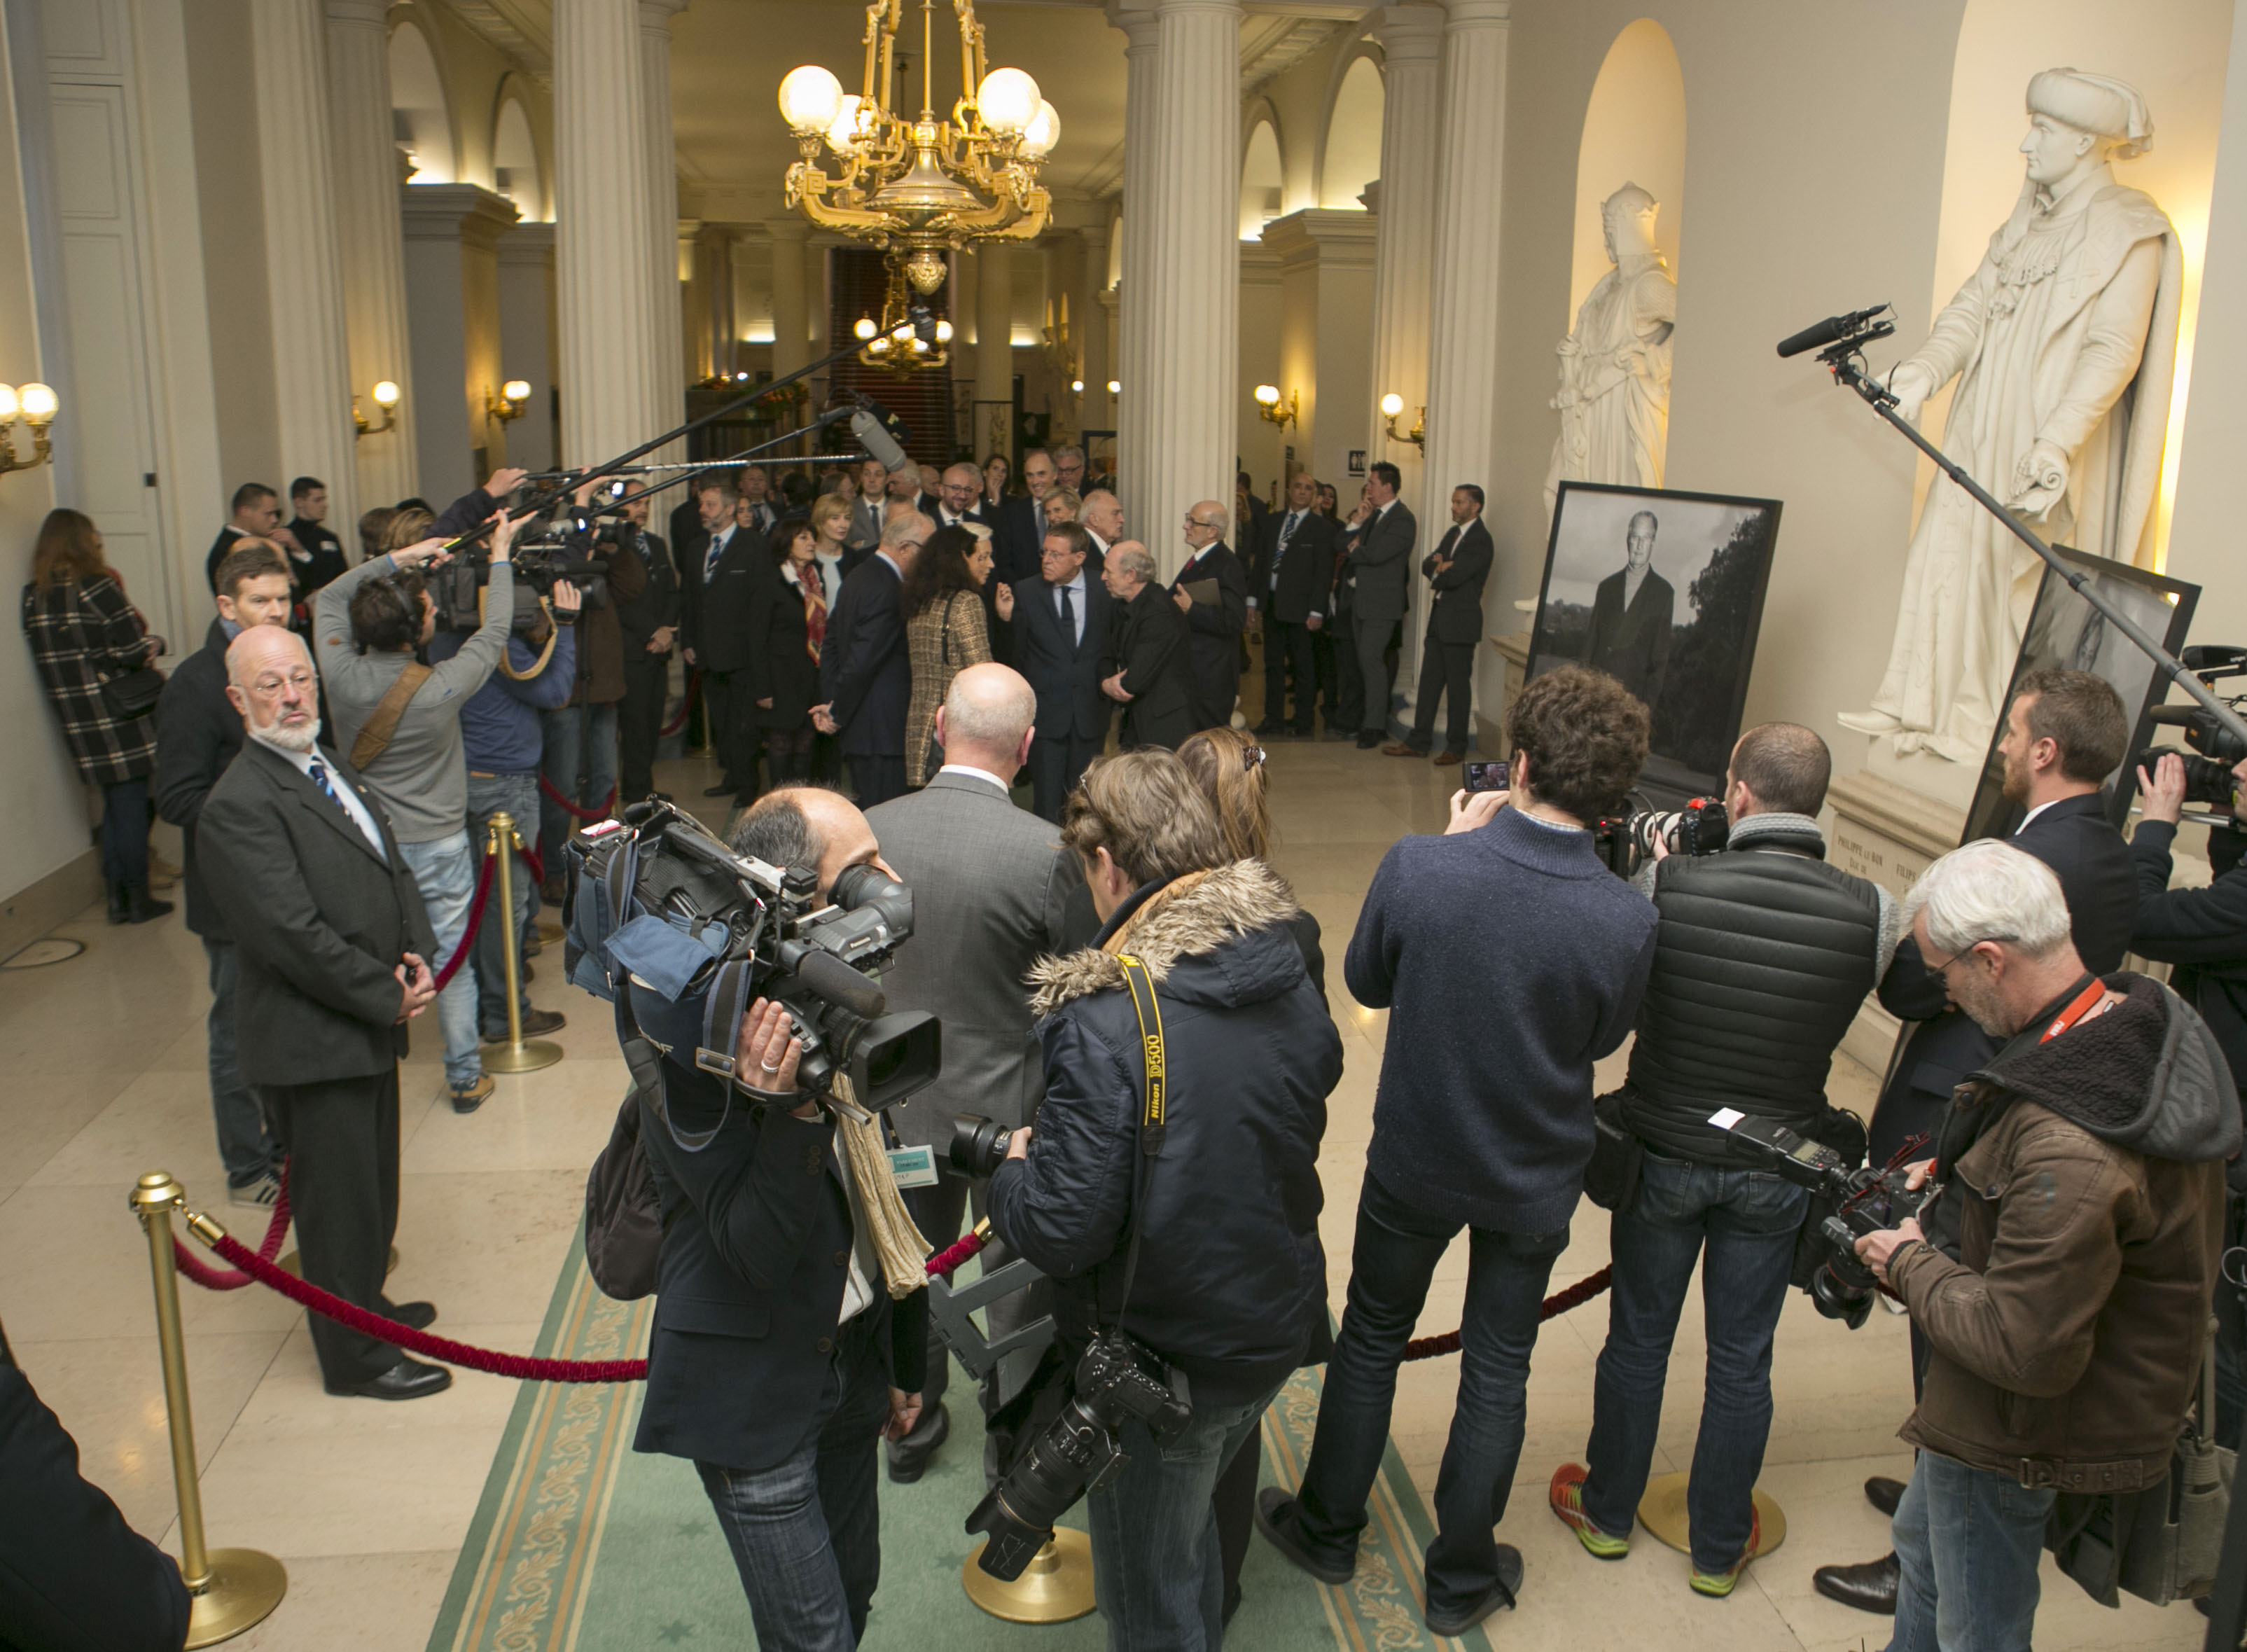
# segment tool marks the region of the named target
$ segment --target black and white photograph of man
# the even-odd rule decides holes
[[[1669,658],[1675,597],[1674,586],[1651,567],[1660,520],[1652,509],[1641,509],[1631,515],[1625,537],[1624,565],[1600,583],[1595,598],[1587,664],[1615,678],[1648,704],[1658,698]]]

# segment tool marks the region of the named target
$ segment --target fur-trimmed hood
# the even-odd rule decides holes
[[[1287,925],[1300,911],[1288,886],[1261,860],[1243,860],[1211,871],[1195,885],[1144,911],[1131,925],[1129,949],[1169,996],[1229,1004],[1260,1001],[1286,990],[1305,973],[1300,949]],[[1076,1000],[1124,986],[1124,972],[1114,956],[1095,946],[1036,962],[1027,977],[1034,1016],[1042,1019]],[[1179,965],[1201,960],[1212,967],[1179,970]]]

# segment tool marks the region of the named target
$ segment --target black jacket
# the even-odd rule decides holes
[[[903,755],[912,676],[900,602],[900,577],[892,564],[878,552],[845,577],[841,591],[832,596],[819,667],[821,698],[840,730],[840,750],[844,756]]]
[[[436,970],[443,963],[414,878],[405,866],[384,809],[346,763],[323,747],[319,754],[332,777],[355,789],[381,830],[386,857],[378,857],[346,812],[283,756],[249,740],[205,800],[198,824],[201,864],[210,897],[226,910],[258,915],[234,936],[241,956],[236,1010],[239,1070],[250,1085],[293,1086],[387,1072],[407,1051],[407,1028],[395,1023],[402,991],[393,973],[410,950]]]
[[[1010,495],[1003,500],[993,521],[994,578],[1010,584],[1039,577],[1045,523],[1042,503],[1025,495]]]
[[[290,556],[288,560],[297,581],[297,601],[305,603],[321,588],[345,571],[349,564],[339,536],[323,523],[311,522],[298,516],[285,526],[308,555],[308,559],[301,562]]]
[[[1872,1124],[1872,1157],[1882,1162],[1913,1135],[1931,1135],[1958,1083],[1995,1054],[1998,1044],[1959,1011],[1949,1007],[1942,980],[1926,968],[1916,944],[1907,933],[1878,989],[1880,1004],[1907,1023],[1891,1061]],[[2119,969],[2136,920],[2140,878],[2129,848],[2107,818],[2103,797],[2095,793],[2056,801],[2007,840],[2046,863],[2059,878],[2071,916],[2072,938],[2087,969],[2105,976]]]
[[[612,590],[611,603],[621,633],[624,666],[627,667],[662,662],[668,654],[649,654],[646,645],[658,630],[680,625],[681,602],[676,576],[664,541],[660,536],[643,531],[641,557],[647,576],[645,583],[629,598]]]
[[[1157,891],[1140,890],[1085,951],[1043,961],[1032,973],[1047,1086],[1027,1157],[1001,1165],[987,1192],[992,1225],[1007,1244],[1055,1279],[1056,1320],[1065,1350],[1081,1347],[1099,1321],[1115,1320],[1186,1372],[1197,1403],[1234,1404],[1261,1396],[1300,1363],[1326,1315],[1325,1261],[1317,1221],[1324,1200],[1316,1166],[1328,1096],[1342,1072],[1342,1041],[1309,978],[1289,920],[1296,909],[1284,885],[1261,862],[1242,861],[1215,870],[1130,925],[1129,949],[1145,962],[1156,986],[1169,1080],[1166,1140],[1137,1202],[1144,1065],[1139,1023],[1118,963],[1100,948]],[[1130,1302],[1120,1301],[1126,1254],[1136,1225],[1143,1247]]]
[[[1237,697],[1241,667],[1241,636],[1246,625],[1248,580],[1240,558],[1221,540],[1213,543],[1183,566],[1170,589],[1174,595],[1187,584],[1215,580],[1219,601],[1214,604],[1196,602],[1185,612],[1192,634],[1192,657],[1198,707],[1212,726],[1230,717]]]
[[[1315,612],[1323,620],[1331,616],[1331,591],[1336,562],[1341,553],[1340,527],[1315,509],[1305,513],[1279,565],[1277,584],[1274,579],[1274,562],[1288,512],[1272,512],[1262,520],[1257,544],[1252,547],[1247,572],[1250,593],[1265,616],[1287,624],[1300,624]]]
[[[1134,699],[1123,704],[1124,728],[1131,743],[1174,750],[1196,730],[1191,693],[1192,686],[1189,623],[1164,587],[1150,582],[1130,603],[1115,611],[1110,641],[1098,670],[1103,681],[1120,668],[1124,673],[1122,686]]]
[[[2207,888],[2170,890],[2171,850],[2177,828],[2166,823],[2141,821],[2129,845],[2138,877],[2138,907],[2129,949],[2147,958],[2175,966],[2170,986],[2200,1014],[2222,1048],[2234,1081],[2247,1088],[2247,868],[2241,864],[2247,840],[2237,828],[2211,829],[2208,851],[2214,879]]]
[[[770,698],[774,705],[754,712],[757,727],[787,732],[804,727],[811,707],[820,701],[820,664],[810,657],[803,597],[799,589],[788,584],[776,563],[751,590],[748,618],[753,652],[749,674],[749,698],[754,701]],[[809,577],[823,577],[816,559],[806,570]],[[831,606],[836,593],[823,593]]]
[[[190,1602],[176,1563],[129,1526],[110,1497],[79,1474],[77,1444],[12,1362],[0,1357],[0,1481],[8,1493],[0,1502],[0,1647],[40,1652],[130,1652],[181,1647],[188,1634]]]
[[[206,556],[207,582],[215,596],[216,590],[216,571],[219,564],[238,540],[249,536],[245,531],[228,523],[220,529]]]
[[[243,720],[228,699],[225,655],[230,641],[221,621],[213,619],[203,646],[183,660],[167,680],[157,707],[157,743],[153,797],[160,817],[182,829],[182,879],[187,926],[196,934],[223,942],[231,937],[226,918],[204,884],[196,853],[196,826],[207,796],[242,748],[244,740]]]
[[[698,669],[728,673],[747,669],[750,662],[748,611],[751,591],[770,568],[768,543],[749,530],[734,527],[709,580],[703,578],[711,535],[699,531],[686,549],[681,600],[683,641],[695,652]]]
[[[1666,675],[1674,625],[1674,587],[1649,567],[1643,577],[1636,595],[1626,604],[1627,569],[1609,575],[1596,586],[1585,664],[1616,678],[1629,692],[1650,705],[1659,701]]]
[[[1102,659],[1107,652],[1115,605],[1098,578],[1087,569],[1084,584],[1084,615],[1081,637],[1074,641],[1064,633],[1055,605],[1055,588],[1039,576],[1020,580],[1014,586],[1015,607],[1012,627],[1015,669],[1029,682],[1036,697],[1036,729],[1041,738],[1101,741],[1106,734],[1111,701],[1100,689]]]
[[[1422,564],[1422,574],[1431,579],[1433,597],[1426,627],[1426,638],[1438,644],[1472,645],[1479,642],[1483,631],[1482,596],[1493,559],[1493,545],[1486,525],[1478,517],[1463,529],[1454,525]],[[1444,573],[1434,572],[1437,562],[1450,560],[1453,565]]]
[[[1799,816],[1751,816],[1729,850],[1707,857],[1670,856],[1655,867],[1656,955],[1641,1005],[1624,1094],[1624,1115],[1635,1131],[1662,1154],[1709,1164],[1745,1165],[1759,1162],[1706,1121],[1719,1107],[1731,1107],[1804,1131],[1822,1116],[1832,1055],[1881,974],[1884,908],[1876,886],[1824,862],[1825,845],[1813,823]]]
[[[681,1150],[645,1099],[641,1102],[639,1132],[660,1202],[662,1236],[649,1375],[634,1447],[755,1472],[788,1457],[814,1423],[831,1364],[854,1234],[831,1116],[823,1110],[809,1121],[735,1095],[729,1108],[720,1081],[669,1056],[661,1064],[666,1106],[680,1132],[719,1131],[700,1152]],[[925,1291],[892,1304],[876,1266],[871,1273],[876,1341],[888,1346],[892,1383],[909,1393],[922,1388],[927,1339]],[[634,984],[633,1009],[646,1034],[683,1053],[699,1042],[700,1003],[673,1005]]]

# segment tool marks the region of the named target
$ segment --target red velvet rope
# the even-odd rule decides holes
[[[980,1232],[971,1232],[953,1245],[931,1258],[925,1265],[925,1271],[932,1277],[947,1276],[984,1248],[987,1241]]]
[[[215,1291],[229,1291],[242,1288],[255,1281],[249,1273],[213,1269],[198,1258],[175,1236],[173,1241],[175,1263],[180,1272],[199,1285]],[[256,1253],[269,1261],[278,1254],[290,1220],[290,1208],[284,1169],[268,1230]]]
[[[571,816],[583,821],[598,821],[608,816],[616,797],[616,788],[612,785],[611,791],[602,803],[592,809],[581,808],[542,775],[539,779],[540,788],[543,796]]]
[[[690,715],[699,687],[699,672],[691,668],[687,672],[681,706],[677,716],[659,729],[659,738],[667,738],[683,729]]]
[[[1603,1268],[1543,1300],[1540,1311],[1540,1321],[1573,1309],[1608,1289],[1612,1281],[1612,1267]],[[1407,1362],[1457,1352],[1461,1345],[1460,1332],[1454,1332],[1407,1341],[1403,1357]]]
[[[493,877],[495,857],[487,853],[482,858],[468,918],[461,940],[454,954],[436,974],[434,983],[436,990],[441,992],[456,973],[471,953],[485,907]]]

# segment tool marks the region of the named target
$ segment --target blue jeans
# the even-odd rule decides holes
[[[878,1439],[888,1407],[886,1341],[872,1335],[871,1313],[855,1318],[840,1334],[817,1415],[792,1454],[769,1468],[752,1472],[701,1461],[695,1464],[731,1550],[748,1598],[761,1652],[851,1652],[862,1635],[881,1570],[877,1488]]]
[[[468,829],[472,854],[481,858],[488,838],[490,818],[497,811],[509,813],[526,846],[532,846],[540,816],[541,798],[536,772],[482,776],[471,773],[467,781]],[[496,1037],[505,1037],[508,1019],[503,950],[505,927],[500,920],[496,868],[485,921],[479,927],[472,959],[481,1029]],[[513,920],[519,951],[527,932],[537,893],[527,864],[518,857],[510,866]],[[518,980],[519,1010],[527,1016],[531,1008],[528,992]]]
[[[1807,1192],[1770,1173],[1710,1166],[1658,1156],[1646,1153],[1636,1199],[1611,1222],[1613,1280],[1608,1334],[1598,1362],[1583,1509],[1597,1525],[1615,1536],[1631,1533],[1659,1432],[1667,1366],[1687,1290],[1703,1253],[1703,1298],[1707,1351],[1704,1402],[1687,1500],[1694,1567],[1706,1573],[1726,1571],[1745,1550],[1753,1524],[1752,1491],[1760,1471],[1772,1411],[1770,1376],[1774,1331],[1785,1302],[1797,1233],[1806,1209]]]
[[[581,707],[569,707],[540,713],[543,745],[542,772],[547,782],[574,803],[577,801],[578,752]],[[618,705],[609,703],[592,705],[584,718],[592,747],[585,808],[600,808],[618,782]],[[540,852],[550,872],[559,870],[561,849],[571,834],[585,823],[542,794],[538,818]],[[531,841],[526,826],[525,842]]]
[[[459,949],[473,900],[478,865],[465,828],[446,838],[400,845],[400,854],[417,884],[436,937],[438,955],[427,960],[433,973],[441,969]],[[456,1088],[474,1083],[482,1075],[475,973],[464,965],[439,995],[436,1007],[444,1041],[444,1065],[447,1083]]]
[[[219,1150],[230,1188],[248,1187],[272,1171],[279,1160],[279,1148],[270,1138],[262,1108],[242,1082],[238,1067],[235,1004],[240,957],[232,941],[203,937],[212,1005],[207,1019],[208,1065]]]
[[[2047,1521],[2056,1500],[2056,1491],[2024,1489],[2014,1478],[1973,1468],[1923,1449],[1892,1524],[1893,1539],[1901,1568],[1895,1630],[1887,1652],[2029,1652],[2040,1588],[2039,1569]]]
[[[102,784],[104,807],[99,835],[101,866],[106,884],[146,886],[148,881],[149,779],[143,777]]]
[[[1142,1422],[1128,1422],[1120,1437],[1127,1464],[1108,1485],[1091,1493],[1087,1501],[1096,1599],[1108,1625],[1108,1642],[1113,1652],[1159,1649],[1164,1652],[1213,1652],[1221,1645],[1222,1567],[1212,1495],[1220,1472],[1255,1430],[1280,1385],[1276,1384],[1252,1402],[1219,1407],[1197,1404],[1186,1431],[1170,1446],[1158,1446]]]
[[[1499,1579],[1493,1529],[1504,1514],[1524,1437],[1526,1379],[1549,1275],[1568,1238],[1567,1229],[1527,1235],[1474,1228],[1471,1241],[1458,1396],[1434,1498],[1438,1534],[1425,1557],[1428,1609],[1438,1614],[1478,1604]],[[1418,1211],[1368,1172],[1360,1195],[1347,1307],[1328,1370],[1314,1443],[1301,1492],[1299,1531],[1312,1548],[1336,1560],[1354,1555],[1358,1533],[1368,1523],[1367,1500],[1386,1449],[1398,1365],[1422,1309],[1434,1269],[1463,1223]]]

